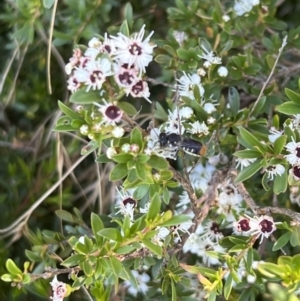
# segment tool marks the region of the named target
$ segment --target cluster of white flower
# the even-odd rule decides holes
[[[142,76],[145,72],[145,69],[152,60],[153,48],[157,46],[149,43],[152,32],[143,40],[145,32],[145,24],[139,32],[130,37],[128,37],[121,33],[116,36],[109,36],[106,33],[103,42],[95,37],[89,41],[87,50],[83,53],[79,48],[75,49],[72,57],[66,67],[66,73],[70,76],[68,80],[68,89],[73,92],[85,86],[87,91],[91,90],[101,90],[108,76],[113,76],[120,89],[124,91],[128,97],[129,93],[132,97],[144,97],[147,101],[151,102],[149,98],[150,94],[147,82],[142,80]]]
[[[259,216],[254,216],[253,218],[246,215],[244,216],[246,217],[241,217],[238,221],[234,223],[234,233],[242,235],[247,235],[254,236],[257,240],[260,236],[261,237],[260,242],[261,243],[264,237],[269,238],[272,233],[276,230],[276,224],[271,216],[265,216],[267,215]]]
[[[147,284],[150,280],[150,276],[146,273],[144,272],[140,274],[139,272],[135,270],[131,270],[131,272],[137,283],[137,286],[131,283],[130,281],[126,280],[123,285],[127,290],[129,294],[136,297],[139,292],[143,294],[145,294],[148,290],[149,288]]]
[[[253,8],[253,6],[255,6],[259,4],[260,2],[260,0],[236,0],[233,8],[237,16],[241,16],[245,14],[250,12]]]
[[[212,251],[219,253],[225,253],[226,249],[220,246],[218,242],[223,236],[217,223],[213,221],[208,221],[203,225],[199,225],[195,232],[190,235],[186,241],[183,247],[183,252],[185,253],[189,252],[197,255],[202,258],[203,263],[207,266],[221,264],[217,256],[212,255]]]

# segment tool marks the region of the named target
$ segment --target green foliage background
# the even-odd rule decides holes
[[[72,53],[74,44],[85,44],[96,33],[103,34],[110,27],[120,26],[124,18],[123,12],[126,1],[110,0],[69,0],[59,1],[55,18],[53,43],[56,50],[51,57],[51,78],[52,94],[49,94],[47,86],[47,48],[52,9],[45,8],[53,1],[23,0],[0,1],[0,75],[1,89],[0,100],[0,229],[5,228],[16,220],[49,188],[59,179],[61,157],[62,151],[57,148],[66,147],[63,163],[65,171],[70,165],[68,161],[73,162],[80,156],[82,142],[67,135],[59,135],[51,131],[59,114],[57,100],[67,101],[68,97],[63,62],[67,62]],[[89,218],[91,211],[99,212],[100,208],[96,197],[91,197],[97,177],[97,173],[93,160],[89,158],[75,170],[73,177],[69,177],[63,184],[62,199],[58,189],[32,213],[26,227],[16,227],[11,231],[0,234],[0,274],[5,273],[4,263],[7,258],[12,258],[20,267],[26,259],[25,250],[31,247],[30,239],[31,231],[35,233],[40,229],[49,229],[60,232],[61,227],[54,211],[62,207],[67,210],[77,207],[81,210],[83,217]],[[175,1],[138,0],[131,2],[134,12],[134,18],[147,25],[147,30],[155,30],[155,38],[163,40],[167,33],[168,27],[167,9],[175,5]],[[277,18],[286,22],[291,29],[299,26],[300,2],[291,0],[286,0],[278,7]],[[45,300],[29,292],[25,296],[24,292],[12,289],[9,283],[0,282],[0,300]],[[166,96],[166,90],[160,86],[151,90],[151,97],[162,102]],[[153,78],[162,72],[154,63],[147,71]],[[104,177],[101,186],[109,192],[109,185]],[[72,295],[72,300],[82,300],[79,292]],[[103,212],[109,209],[108,199],[104,205]],[[203,5],[212,5],[212,1],[203,1]],[[228,4],[233,1],[221,1]]]

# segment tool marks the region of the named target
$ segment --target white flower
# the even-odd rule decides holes
[[[108,103],[104,100],[103,99],[104,104],[102,104],[102,105],[95,102],[93,104],[99,107],[99,112],[101,112],[103,116],[103,118],[100,124],[110,125],[114,125],[122,120],[123,112],[120,108],[113,104],[109,103]]]
[[[215,106],[211,103],[205,103],[203,107],[204,111],[208,114],[211,114],[216,111],[216,110]]]
[[[196,234],[203,237],[203,238],[207,238],[212,241],[218,241],[224,237],[221,231],[220,230],[220,225],[215,222],[216,221],[209,220],[209,221],[202,225],[201,223],[197,228],[195,232]]]
[[[188,214],[191,218],[191,220],[186,222],[184,222],[176,226],[173,226],[169,229],[171,229],[174,236],[174,242],[177,243],[182,240],[180,236],[179,231],[182,232],[186,233],[190,235],[190,232],[188,231],[191,227],[193,224],[192,220],[194,216],[194,213],[192,211]]]
[[[230,19],[231,18],[227,15],[223,15],[222,18],[224,22],[228,22]]]
[[[194,113],[192,109],[189,107],[184,107],[180,109],[180,117],[183,119],[188,119],[192,117]]]
[[[165,227],[158,227],[157,230],[158,228],[158,233],[152,238],[152,242],[159,245],[159,246],[163,246],[164,241],[166,237],[170,234],[170,230]]]
[[[202,68],[200,68],[197,70],[197,74],[200,76],[204,77],[206,75],[206,71]]]
[[[192,187],[196,190],[201,190],[203,194],[207,189],[208,188],[208,184],[211,178],[214,171],[215,171],[215,167],[214,166],[210,164],[206,164],[206,166],[204,166],[200,163],[199,163],[193,167],[188,167],[187,170],[189,173],[189,175]]]
[[[199,136],[203,135],[207,135],[209,134],[209,130],[205,123],[206,122],[199,123],[201,122],[197,121],[189,124],[193,127],[187,131],[193,134],[195,134]]]
[[[148,84],[146,81],[138,80],[136,83],[128,88],[125,89],[126,95],[127,95],[130,93],[131,96],[135,98],[142,97],[146,99],[150,104],[151,102],[150,98],[149,100],[150,94]]]
[[[233,8],[237,16],[241,16],[251,11],[253,7],[253,4],[251,0],[236,0],[236,1]],[[259,1],[258,2],[259,4]]]
[[[277,128],[273,127],[270,127],[272,128],[268,131],[271,133],[268,137],[268,138],[271,143],[274,143],[278,137],[279,138],[281,135],[282,137],[283,131],[279,131],[275,129]]]
[[[297,164],[295,165],[289,170],[289,174],[295,179],[293,180],[299,181],[300,179],[300,165]]]
[[[183,43],[188,37],[186,33],[182,31],[176,31],[176,29],[173,33],[173,35],[178,44],[181,46],[183,45]]]
[[[203,96],[205,91],[203,87],[200,83],[201,83],[201,79],[199,75],[197,74],[192,74],[192,75],[184,73],[183,71],[184,75],[180,77],[181,78],[177,80],[180,84],[176,85],[179,90],[179,95],[187,97],[191,99],[194,99],[194,95],[193,90],[194,86],[198,86],[200,92],[200,96]]]
[[[202,49],[206,52],[201,55],[197,55],[201,58],[205,60],[211,65],[204,66],[208,68],[213,64],[220,64],[222,63],[221,58],[217,57],[213,52],[214,51],[208,51],[202,44]]]
[[[137,283],[137,287],[133,286],[130,281],[126,280],[124,283],[128,290],[128,293],[136,297],[139,291],[140,292],[144,294],[148,291],[149,288],[147,284],[150,280],[150,276],[144,272],[145,273],[140,274],[138,271],[132,270],[131,271],[131,272],[134,278],[136,279]]]
[[[116,51],[115,58],[122,64],[127,64],[130,68],[133,64],[140,70],[145,73],[145,69],[152,60],[153,58],[152,54],[153,52],[153,48],[157,46],[149,43],[150,39],[154,32],[153,31],[143,40],[145,32],[145,25],[143,25],[139,33],[135,33],[133,37],[128,37],[121,33],[118,33],[118,37],[111,36],[115,43]]]
[[[134,219],[134,211],[137,204],[136,200],[132,197],[133,192],[125,191],[123,187],[122,186],[120,191],[117,187],[116,189],[118,193],[117,199],[119,204],[119,205],[115,207],[121,209],[115,213],[116,215],[120,213],[125,216],[129,216],[131,221],[135,220]]]
[[[106,152],[106,156],[110,159],[112,159],[113,156],[117,154],[117,152],[115,148],[113,147],[109,147]]]
[[[211,116],[207,119],[207,123],[210,124],[214,124],[216,121],[217,120],[213,117]]]
[[[190,252],[194,254],[197,254],[200,247],[201,240],[197,234],[193,233],[188,237],[188,238],[185,243],[183,247],[183,252],[185,253]]]
[[[88,125],[82,125],[79,130],[82,135],[88,135],[89,131],[89,129]]]
[[[123,144],[121,148],[122,152],[127,153],[131,152],[130,151],[130,144],[128,143],[124,143],[126,144]]]
[[[146,203],[144,208],[140,208],[140,213],[144,214],[148,213],[150,204],[150,202],[148,202]]]
[[[124,137],[123,136],[125,132],[126,131],[122,128],[124,127],[116,126],[112,131],[112,133],[113,137],[118,138]]]
[[[297,129],[298,131],[300,128],[300,114],[296,114],[295,116],[294,114],[294,120],[292,122],[293,128]]]
[[[54,301],[61,301],[66,297],[68,292],[67,291],[67,287],[66,283],[62,282],[57,280],[57,276],[56,275],[50,283],[52,288],[53,294],[53,296],[49,298],[52,299]]]
[[[88,92],[90,89],[95,90],[100,90],[107,76],[109,76],[113,74],[111,70],[112,66],[111,67],[111,63],[108,59],[104,58],[103,59],[91,60],[86,63],[85,67],[77,67],[75,71],[74,72],[74,76],[78,82],[82,83],[87,86],[86,91]]]
[[[284,156],[291,165],[300,164],[300,142],[295,142],[292,136],[292,142],[290,142],[285,146],[288,152],[290,152],[290,154]]]
[[[227,77],[228,73],[228,69],[226,67],[222,66],[220,67],[219,67],[217,71],[219,76],[222,77]]]
[[[75,92],[80,88],[81,84],[77,79],[75,76],[71,76],[67,81],[67,89],[71,91],[73,93]]]
[[[273,180],[274,176],[279,175],[277,176],[281,176],[285,171],[285,170],[284,166],[280,164],[275,164],[277,165],[273,165],[266,168],[266,172],[268,175],[267,177],[271,179],[269,180]]]
[[[186,191],[182,191],[184,192],[180,195],[179,196],[179,201],[176,205],[176,208],[180,208],[180,212],[182,212],[186,210],[190,204],[191,202],[187,192]]]
[[[177,107],[173,112],[170,110],[168,110],[168,120],[165,124],[165,132],[168,134],[174,133],[175,134],[181,135],[184,133],[185,129],[183,125],[181,123],[181,117],[180,112],[178,115],[178,112]]]
[[[254,158],[236,158],[236,163],[237,161],[236,168],[239,168],[239,166],[241,170],[246,167],[247,167],[257,159]]]
[[[236,188],[231,184],[228,184],[224,186],[221,186],[221,191],[219,192],[218,199],[218,204],[217,206],[219,207],[217,211],[218,214],[224,214],[227,222],[233,222],[236,220],[235,217],[235,213],[240,213],[243,198],[238,192]]]
[[[253,218],[246,215],[246,217],[241,218],[235,225],[236,228],[241,227],[241,231],[239,231],[245,233],[243,234],[248,234],[255,237],[257,240],[261,235],[261,237],[260,244],[265,236],[266,239],[267,238],[276,230],[276,228],[275,224],[279,224],[274,222],[273,218],[270,216],[263,215],[259,217],[258,216],[254,216]]]

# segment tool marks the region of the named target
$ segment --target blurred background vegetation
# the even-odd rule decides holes
[[[66,87],[66,78],[64,67],[72,53],[74,44],[84,44],[96,34],[101,34],[120,25],[124,18],[123,14],[126,1],[112,0],[68,0],[58,1],[54,22],[53,44],[50,65],[50,73],[52,94],[49,93],[47,73],[47,55],[53,7],[47,8],[51,1],[27,0],[2,0],[0,4],[0,139],[0,228],[4,229],[11,224],[29,208],[59,179],[59,175],[67,170],[80,156],[80,151],[85,142],[66,134],[59,134],[51,131],[59,114],[57,100],[66,102],[69,96]],[[0,275],[5,272],[4,262],[8,258],[12,258],[20,267],[26,259],[25,250],[31,248],[30,237],[32,232],[37,233],[38,229],[49,229],[59,232],[61,226],[55,212],[59,207],[71,211],[73,207],[79,208],[84,218],[89,218],[91,211],[100,213],[108,210],[109,204],[98,205],[98,185],[100,181],[103,196],[110,192],[107,175],[99,179],[98,169],[90,155],[63,183],[61,197],[58,189],[34,210],[26,223],[19,223],[16,227],[0,233]],[[156,1],[152,0],[135,0],[131,2],[134,12],[134,18],[147,25],[147,30],[155,30],[154,39],[164,39],[168,30],[168,19],[167,8],[175,5],[175,1],[171,0]],[[299,26],[300,2],[292,0],[279,1],[277,17],[286,22],[291,29]],[[10,284],[0,281],[0,300],[46,300],[33,294],[12,289]],[[163,100],[166,92],[162,86],[155,86],[151,92],[151,99]],[[152,78],[161,72],[153,64],[148,70]],[[72,294],[72,300],[83,300],[79,294]],[[211,1],[203,1],[204,5],[211,5]],[[220,2],[229,3],[233,1],[229,0]]]

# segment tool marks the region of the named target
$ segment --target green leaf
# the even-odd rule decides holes
[[[257,149],[261,151],[261,152],[265,152],[266,150],[266,146],[261,143],[255,136],[245,129],[241,127],[239,129],[241,136],[245,143],[245,145],[244,146],[250,149],[254,149],[255,150]]]
[[[115,250],[115,253],[120,254],[128,254],[134,251],[135,249],[136,251],[136,247],[127,245],[128,246],[123,246]]]
[[[266,161],[264,160],[256,160],[256,161],[252,163],[241,171],[238,175],[235,180],[235,184],[236,183],[242,182],[249,178],[262,168],[266,166]]]
[[[233,154],[235,156],[239,158],[243,158],[248,159],[258,158],[262,156],[261,152],[260,152],[256,150],[240,150],[242,151],[238,151]]]
[[[230,273],[225,282],[224,289],[224,296],[226,300],[228,300],[233,286],[233,281],[232,276]]]
[[[290,89],[286,88],[285,89],[285,93],[289,99],[293,102],[297,104],[300,104],[300,94],[297,93]]]
[[[145,164],[150,158],[150,157],[144,154],[140,154],[137,156],[137,160],[140,164],[141,163]]]
[[[293,232],[292,233],[290,240],[290,242],[292,246],[293,247],[300,246],[300,229],[299,227],[295,227]]]
[[[70,267],[78,265],[82,262],[84,262],[86,259],[86,255],[82,254],[75,254],[73,255],[72,255],[65,260],[61,263],[60,264],[66,267]]]
[[[174,282],[175,281],[171,280],[171,288],[172,296],[171,301],[176,301],[178,300],[177,297],[176,287]]]
[[[146,177],[147,169],[146,171],[145,164],[139,163],[137,161],[136,165],[136,169],[137,175],[140,180],[144,180]]]
[[[111,162],[111,159],[108,158],[106,154],[102,154],[96,158],[95,162],[102,163],[106,163]]]
[[[278,112],[288,115],[293,115],[300,114],[300,104],[295,104],[294,102],[290,101],[291,102],[286,102],[280,105],[275,108]]]
[[[84,119],[78,114],[71,109],[63,103],[60,101],[58,101],[58,105],[60,109],[64,114],[72,119],[78,119],[84,121]]]
[[[104,227],[103,223],[101,219],[97,214],[93,213],[91,215],[91,223],[92,231],[98,243],[100,242],[99,238],[97,233],[104,228]]]
[[[292,234],[292,232],[288,231],[275,241],[274,245],[273,246],[272,251],[276,251],[279,250],[285,246],[289,241]]]
[[[133,116],[137,114],[138,113],[136,109],[131,103],[127,102],[118,102],[118,107],[123,111],[130,116]]]
[[[5,265],[7,270],[10,274],[15,276],[20,275],[22,275],[22,271],[18,268],[12,259],[7,259],[6,263]]]
[[[164,188],[163,191],[163,200],[165,204],[169,204],[170,198],[170,193],[168,189],[169,188]]]
[[[65,210],[56,210],[55,212],[56,214],[59,218],[68,222],[75,223],[76,221],[76,219],[72,214]]]
[[[189,51],[183,48],[179,48],[176,52],[177,52],[178,58],[184,61],[189,61],[190,59],[190,55]]]
[[[142,242],[148,249],[159,257],[163,256],[162,255],[162,248],[159,246],[146,239],[142,239]]]
[[[168,161],[165,159],[154,155],[150,157],[150,158],[147,162],[147,164],[151,166],[153,168],[159,170],[163,170],[168,169],[169,165]]]
[[[83,147],[82,148],[80,153],[82,156],[87,155],[93,152],[99,147],[98,142],[91,140],[88,144]]]
[[[158,55],[155,57],[155,61],[159,64],[163,65],[167,65],[167,66],[169,65],[172,58],[170,56],[162,54]]]
[[[143,184],[139,185],[134,191],[133,196],[134,199],[139,200],[141,199],[148,193],[149,189],[149,184]]]
[[[157,217],[160,212],[161,204],[161,202],[158,194],[156,193],[155,193],[150,203],[150,205],[146,218],[148,220],[152,220]]]
[[[228,94],[228,99],[230,106],[230,111],[231,111],[233,116],[235,116],[238,112],[240,108],[240,99],[238,91],[233,87],[229,87]]]
[[[123,179],[128,173],[127,164],[125,163],[118,163],[111,172],[110,175],[110,181],[117,181]]]
[[[93,91],[86,92],[86,89],[84,88],[73,93],[70,98],[70,102],[84,105],[85,104],[92,104],[95,102],[97,102],[98,103],[101,99],[99,92]]]
[[[129,37],[129,29],[128,25],[127,20],[124,20],[120,27],[120,32],[126,36]]]
[[[12,275],[8,274],[4,274],[2,275],[1,276],[1,280],[5,282],[13,282],[14,281],[14,277]]]
[[[121,272],[122,270],[122,265],[120,261],[114,257],[110,257],[110,259],[109,257],[110,263],[114,272],[118,277]]]
[[[134,158],[133,155],[125,153],[121,153],[121,154],[114,155],[112,158],[115,162],[120,163],[127,163],[127,162],[132,160]]]
[[[286,191],[287,187],[287,180],[288,174],[287,167],[282,175],[278,175],[275,177],[274,184],[274,193],[277,195]]]
[[[133,129],[130,135],[130,142],[131,144],[135,144],[139,145],[140,149],[142,147],[143,143],[143,137],[141,132],[137,127]]]
[[[88,260],[84,260],[86,261],[83,261],[80,265],[84,273],[87,277],[91,277],[94,273],[94,269],[93,268]]]
[[[129,27],[131,28],[133,24],[134,20],[133,19],[133,10],[132,6],[130,2],[129,2],[125,5],[124,12],[124,16],[127,21]]]
[[[121,234],[119,230],[115,228],[106,228],[101,230],[97,233],[101,236],[107,239],[119,242],[123,239]]]
[[[281,153],[283,149],[286,144],[287,136],[285,135],[281,135],[283,136],[280,136],[275,140],[274,145],[274,151],[275,155],[277,155],[281,154]]]
[[[160,177],[161,181],[165,181],[169,180],[173,178],[173,173],[171,171],[167,170],[162,170],[160,173],[161,179]]]
[[[252,113],[252,116],[257,116],[262,114],[263,113],[266,102],[266,96],[264,96],[259,99],[257,104]]]
[[[191,222],[192,222],[192,218],[190,216],[181,214],[180,215],[176,215],[171,217],[172,218],[167,221],[166,221],[159,225],[162,227],[168,227],[178,225],[182,223],[190,221]]]

